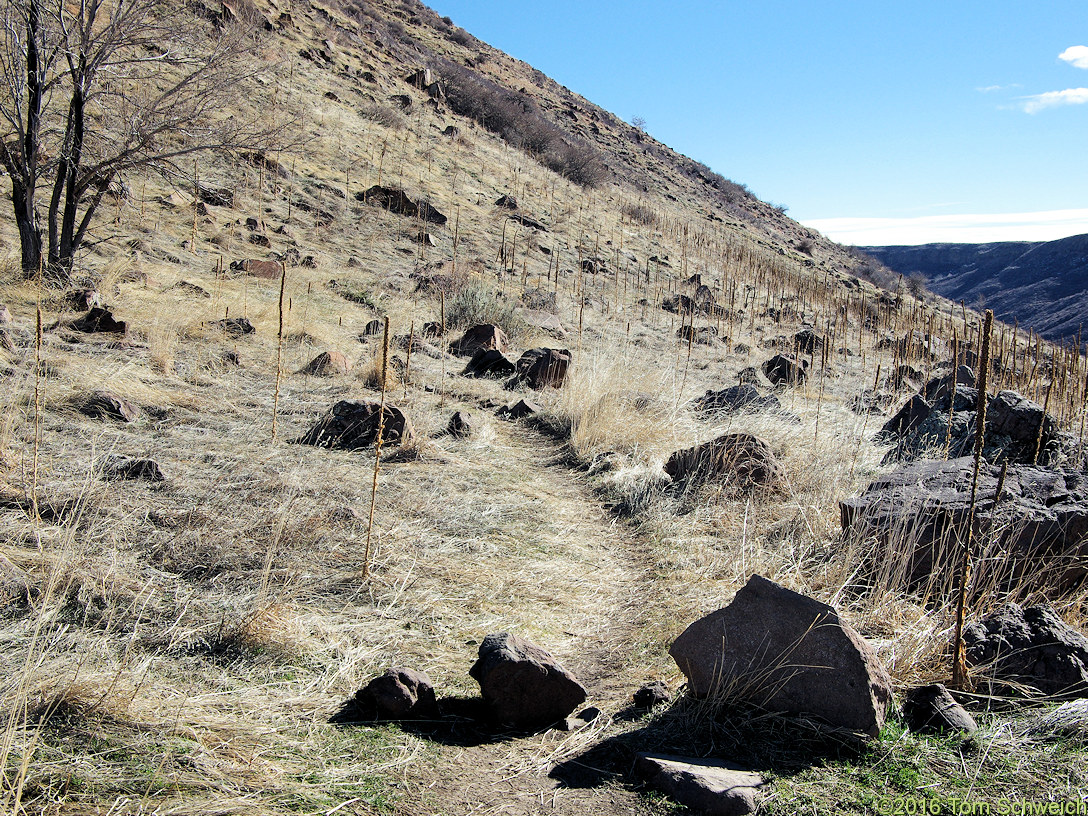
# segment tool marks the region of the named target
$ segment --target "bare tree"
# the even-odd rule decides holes
[[[241,96],[254,71],[255,27],[237,19],[199,19],[184,5],[153,0],[4,0],[0,37],[0,161],[11,181],[14,213],[20,236],[22,271],[31,277],[41,269],[49,279],[68,280],[77,250],[84,241],[102,199],[124,174],[138,168],[176,169],[180,159],[209,150],[264,149],[278,130],[275,121],[243,115],[233,101]],[[48,244],[44,246],[39,206],[44,203]]]

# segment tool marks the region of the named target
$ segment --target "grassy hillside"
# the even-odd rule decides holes
[[[897,724],[868,752],[830,759],[722,725],[691,704],[631,719],[619,716],[643,682],[681,683],[667,647],[688,622],[725,604],[753,572],[833,604],[874,644],[898,687],[947,676],[952,609],[911,595],[891,580],[857,590],[868,542],[843,540],[838,504],[887,468],[873,436],[885,418],[850,411],[852,398],[877,384],[901,401],[913,390],[900,365],[928,377],[947,361],[881,341],[915,332],[970,339],[979,316],[857,279],[873,268],[747,193],[412,2],[256,2],[263,66],[244,103],[290,122],[284,144],[264,155],[207,155],[191,177],[127,177],[128,195],[109,200],[75,272],[130,327],[125,337],[72,331],[68,292],[21,281],[14,224],[0,219],[1,298],[12,314],[1,386],[0,662],[3,672],[3,800],[7,811],[34,813],[677,813],[619,771],[637,746],[708,752],[745,744],[776,778],[772,812],[866,812],[879,788],[1028,797],[1046,779],[1057,796],[1079,792],[1087,758],[1079,745],[1025,740],[1012,720],[993,717],[972,745],[910,736]],[[442,738],[391,725],[333,728],[327,719],[370,678],[393,664],[424,669],[447,698],[478,693],[467,671],[485,634],[513,630],[546,647],[577,674],[605,715],[583,730],[523,738],[475,732],[469,723]],[[661,469],[670,453],[736,429],[768,440],[785,472],[779,492],[676,488]],[[384,397],[411,416],[416,440],[384,449],[376,481],[373,449],[342,453],[292,443],[338,400],[382,397],[381,336],[364,332],[385,317],[393,335]],[[538,346],[569,348],[575,360],[563,389],[506,389],[502,380],[465,378],[447,343],[478,321],[501,324],[517,353]],[[826,351],[810,354],[806,384],[779,390],[781,413],[702,418],[690,403],[781,351],[791,352],[803,323],[827,337]],[[1042,400],[1045,370],[1073,372],[1048,405],[1068,430],[1083,429],[1083,361],[1004,330],[1002,382]],[[510,94],[533,127],[498,133],[405,80],[422,67],[450,77],[469,66],[487,93]],[[380,182],[429,203],[449,218],[439,227],[362,202],[356,196]],[[102,478],[111,455],[155,459],[166,477],[161,483]],[[78,407],[98,390],[114,392],[139,408],[134,422],[88,417]],[[722,309],[692,316],[660,308],[675,295],[696,296],[699,280]],[[353,368],[326,378],[296,373],[322,351],[342,352]],[[285,283],[244,273],[231,262],[284,259]],[[474,410],[482,429],[468,440],[444,432],[454,410]],[[542,408],[533,421],[503,421],[494,410],[523,396]],[[594,782],[548,774],[589,764],[594,749],[610,764]],[[232,191],[232,206],[199,201],[196,184]],[[215,322],[244,316],[256,331],[236,338]],[[1079,597],[1054,598],[1069,621],[1082,616]],[[536,229],[493,202],[510,194]],[[424,323],[447,323],[446,337],[423,336]],[[688,326],[710,343],[677,339]],[[604,169],[583,176],[587,156]]]

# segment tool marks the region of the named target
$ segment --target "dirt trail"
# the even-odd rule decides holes
[[[548,775],[555,765],[578,755],[620,729],[608,716],[628,706],[632,692],[643,682],[649,669],[631,649],[648,609],[641,599],[650,597],[651,561],[645,544],[636,540],[630,529],[609,516],[586,483],[584,476],[561,463],[558,443],[522,426],[501,424],[495,442],[513,449],[522,477],[519,489],[528,497],[545,494],[555,498],[554,506],[592,547],[600,578],[598,601],[587,618],[585,610],[554,609],[550,614],[580,616],[574,636],[564,649],[551,649],[558,659],[577,675],[588,691],[587,704],[602,708],[605,717],[577,732],[553,731],[515,738],[475,736],[443,740],[434,766],[409,772],[403,813],[417,814],[653,814],[653,805],[624,785],[613,782],[594,787],[568,787]]]

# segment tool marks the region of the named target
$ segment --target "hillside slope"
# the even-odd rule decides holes
[[[1088,320],[1088,234],[1046,242],[1009,242],[985,244],[934,244],[915,246],[865,247],[861,249],[890,268],[905,275],[922,274],[931,290],[946,298],[992,309],[998,319],[1032,329],[1053,342],[1077,337]]]

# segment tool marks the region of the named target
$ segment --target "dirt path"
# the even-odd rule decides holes
[[[645,544],[636,540],[630,529],[607,515],[581,474],[562,464],[557,443],[523,426],[502,424],[497,430],[496,444],[511,448],[522,469],[520,487],[527,499],[546,494],[555,500],[549,505],[566,516],[562,527],[577,530],[583,545],[591,545],[599,579],[597,598],[592,609],[554,609],[550,613],[579,620],[571,640],[562,650],[554,649],[555,656],[577,675],[588,691],[587,705],[598,705],[605,714],[596,722],[576,732],[551,731],[530,736],[510,737],[463,732],[445,735],[432,768],[419,768],[406,779],[408,795],[402,812],[413,814],[649,814],[656,812],[652,804],[622,782],[612,781],[593,787],[569,787],[548,775],[558,763],[569,761],[625,726],[612,722],[611,716],[629,705],[632,692],[645,680],[650,667],[631,649],[645,615],[650,614],[640,599],[649,597],[652,562]]]

